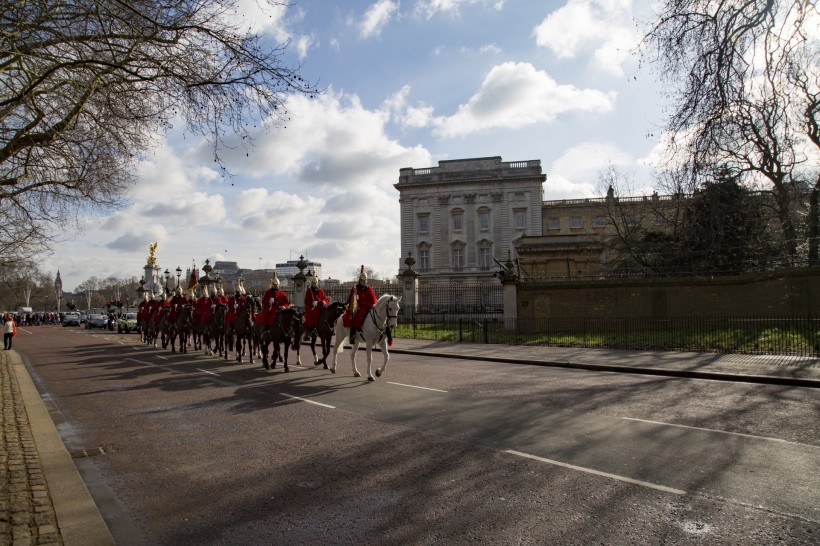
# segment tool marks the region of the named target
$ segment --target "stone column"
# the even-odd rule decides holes
[[[162,280],[161,279],[161,268],[155,264],[146,264],[144,267],[144,278],[146,282],[147,289],[155,294],[164,289]]]
[[[300,258],[296,265],[298,266],[299,272],[293,276],[294,288],[294,301],[289,302],[291,307],[297,307],[299,310],[304,311],[304,300],[306,292],[306,275],[304,274],[304,270],[307,266],[307,262],[304,260],[304,256],[300,255]]]
[[[412,323],[415,315],[415,311],[418,306],[418,282],[419,274],[412,268],[416,262],[412,256],[412,252],[408,251],[408,256],[404,261],[408,268],[399,275],[400,279],[402,294],[401,307],[402,320],[408,323]]]

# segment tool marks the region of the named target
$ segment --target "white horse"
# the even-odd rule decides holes
[[[379,298],[374,307],[369,310],[365,317],[361,330],[356,334],[351,352],[351,360],[354,377],[361,377],[356,365],[356,354],[361,341],[366,342],[366,347],[368,370],[368,381],[374,381],[371,369],[373,347],[378,343],[384,356],[384,361],[382,367],[376,369],[376,376],[381,376],[389,360],[388,347],[389,329],[396,326],[401,298],[391,295],[384,295]],[[350,328],[343,326],[343,320],[336,322],[334,343],[332,348],[333,356],[333,361],[329,371],[336,374],[337,354],[344,351],[344,344],[349,338]]]

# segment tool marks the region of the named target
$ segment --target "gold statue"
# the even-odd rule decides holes
[[[155,264],[156,260],[155,254],[157,246],[157,242],[154,242],[149,244],[149,250],[150,254],[147,260],[147,265],[152,266]]]

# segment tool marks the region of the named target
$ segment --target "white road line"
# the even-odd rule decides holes
[[[592,469],[569,464],[524,453],[512,450],[505,450],[506,453],[547,463],[575,470],[634,484],[653,489],[675,494],[682,495],[686,494],[685,491],[668,487],[661,485],[634,479],[614,474],[599,471]]]
[[[198,368],[196,368],[197,370],[201,372],[219,377],[220,375],[220,374],[206,370]]]
[[[333,406],[318,402],[308,399],[296,396],[283,393],[278,393],[285,397],[298,400],[300,401],[309,403],[328,408],[335,409],[335,406]]]
[[[706,428],[677,424],[634,418],[622,417],[622,419],[653,424],[676,427],[704,431],[750,438],[777,442],[793,444],[802,446],[807,444],[800,444],[777,438],[760,436],[749,434],[732,432]]]
[[[389,382],[389,381],[386,383],[390,384],[407,387],[420,389],[433,391],[445,393],[449,391],[447,391],[438,389],[419,386],[400,383],[394,382]]]
[[[169,360],[169,358],[165,356],[159,355],[154,355],[158,358],[164,360]]]

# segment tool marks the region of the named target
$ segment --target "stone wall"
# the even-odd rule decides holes
[[[570,317],[619,317],[634,316],[658,318],[692,316],[806,316],[820,313],[820,269],[814,268],[708,279],[683,278],[570,281],[523,282],[517,285],[517,314],[519,319],[536,319]]]

